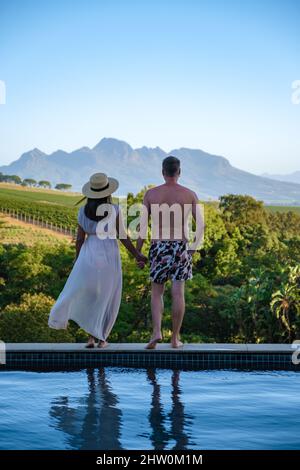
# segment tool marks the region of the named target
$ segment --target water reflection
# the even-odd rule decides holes
[[[64,433],[66,441],[66,447],[76,449],[96,449],[103,450],[122,449],[121,436],[122,430],[126,435],[126,413],[122,412],[120,402],[122,398],[120,392],[114,390],[105,368],[91,370],[87,370],[88,392],[85,396],[81,397],[77,402],[67,396],[61,396],[52,403],[50,414],[54,427]],[[166,389],[170,391],[171,407],[169,412],[165,411],[166,405],[162,397],[162,388],[157,379],[157,372],[150,368],[146,373],[148,381],[152,388],[150,400],[150,406],[147,410],[148,400],[145,399],[145,410],[138,413],[146,413],[148,420],[149,428],[142,430],[144,435],[149,439],[149,448],[160,450],[168,448],[177,449],[187,449],[189,444],[188,434],[185,432],[187,421],[190,426],[192,418],[186,415],[181,397],[180,381],[180,371],[172,371],[170,387]],[[138,434],[134,439],[138,441]]]
[[[118,398],[113,392],[109,382],[106,377],[105,368],[95,370],[87,370],[88,390],[88,394],[80,402],[79,406],[74,407],[70,406],[68,397],[60,397],[51,408],[50,413],[51,417],[55,419],[55,427],[66,435],[69,446],[74,449],[97,449],[101,450],[110,449],[121,449],[120,438],[120,432],[122,413],[118,406]]]
[[[151,430],[150,438],[153,448],[158,450],[162,450],[166,448],[170,442],[175,441],[175,445],[172,446],[172,449],[183,450],[188,448],[188,436],[184,431],[186,419],[192,420],[184,414],[184,405],[180,399],[181,391],[179,384],[180,371],[172,371],[171,388],[172,410],[167,414],[165,414],[161,401],[161,387],[157,381],[157,378],[154,370],[148,370],[147,374],[149,382],[150,382],[153,388],[151,406],[149,414],[149,422]],[[168,421],[170,424],[170,430],[168,430]]]

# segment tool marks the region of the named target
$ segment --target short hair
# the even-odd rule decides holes
[[[168,156],[163,160],[162,165],[163,173],[167,176],[173,177],[174,176],[180,171],[180,160],[177,158],[173,156]]]

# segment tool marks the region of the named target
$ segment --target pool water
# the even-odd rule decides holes
[[[118,367],[72,372],[31,372],[1,371],[0,376],[0,449],[97,449],[101,450],[124,449],[201,449],[300,449],[300,374],[293,372],[189,371],[122,369]]]

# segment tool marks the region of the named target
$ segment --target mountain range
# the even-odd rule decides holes
[[[295,183],[300,184],[300,171],[295,171],[295,172],[288,174],[281,175],[279,174],[273,174],[265,173],[261,175],[261,176],[277,180],[282,181]]]
[[[127,142],[112,138],[103,138],[94,148],[83,147],[69,153],[63,150],[58,150],[51,154],[47,154],[36,148],[22,154],[20,158],[8,165],[0,167],[0,172],[7,174],[14,174],[24,178],[33,178],[37,180],[48,180],[54,185],[58,183],[67,183],[72,184],[72,190],[80,190],[82,186],[94,172],[103,172],[115,177],[120,181],[119,195],[124,195],[130,192],[138,192],[143,186],[151,184],[158,184],[162,181],[161,174],[161,161],[168,155],[174,155],[181,159],[182,171],[181,183],[196,191],[201,200],[216,199],[220,196],[228,193],[243,194],[248,194],[268,203],[300,204],[300,184],[292,182],[279,181],[265,176],[258,176],[232,166],[227,158],[207,153],[199,149],[181,148],[172,150],[168,153],[158,147],[150,148],[145,146],[133,149]]]

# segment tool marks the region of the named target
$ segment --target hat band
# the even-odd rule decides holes
[[[96,192],[100,192],[106,189],[108,189],[109,185],[109,182],[107,185],[99,189],[98,189],[91,187],[89,188],[92,190]]]

